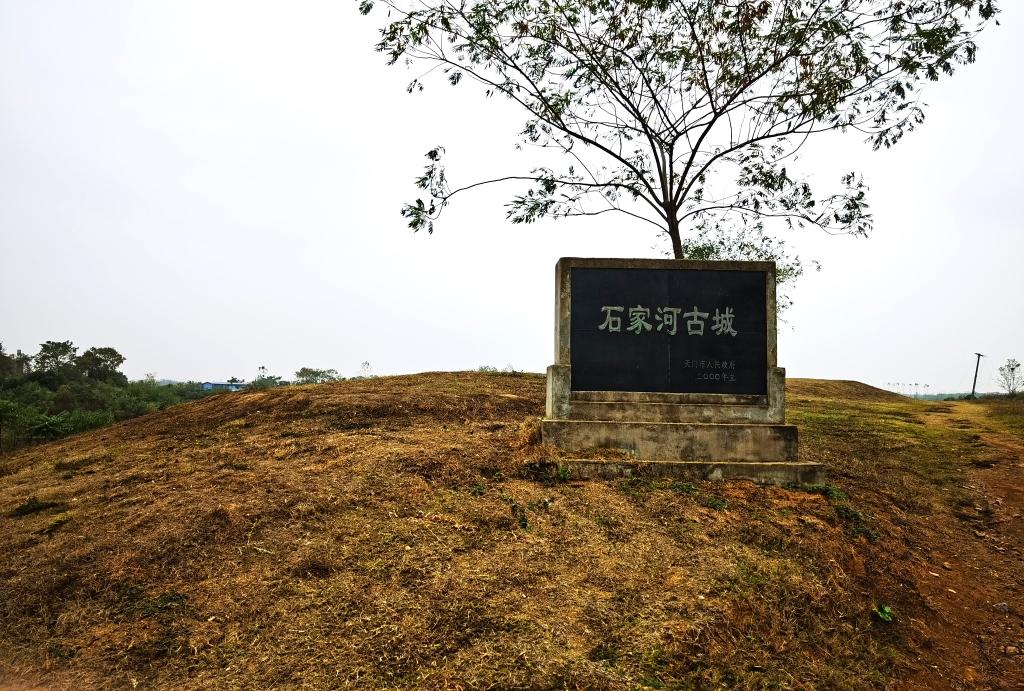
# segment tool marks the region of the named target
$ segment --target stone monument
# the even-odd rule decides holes
[[[797,427],[785,424],[785,370],[776,365],[776,268],[773,262],[561,258],[556,267],[555,363],[547,369],[547,414],[542,423],[543,442],[580,457],[561,461],[573,478],[616,477],[642,473],[711,479],[744,478],[766,483],[821,482],[822,465],[798,462]],[[596,453],[608,449],[622,453],[616,454]]]

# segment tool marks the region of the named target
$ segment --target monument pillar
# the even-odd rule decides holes
[[[785,370],[777,366],[776,331],[776,269],[773,262],[711,262],[678,260],[561,258],[556,267],[555,363],[548,368],[546,416],[542,423],[543,441],[579,458],[558,461],[575,477],[614,477],[639,473],[706,478],[744,478],[766,483],[819,482],[824,472],[820,464],[799,463],[797,427],[785,424]],[[621,451],[611,461],[595,451]]]

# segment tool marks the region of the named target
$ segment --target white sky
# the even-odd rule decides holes
[[[512,226],[502,206],[512,189],[487,191],[457,199],[431,236],[409,232],[397,210],[410,199],[428,147],[445,145],[453,184],[530,169],[532,160],[512,148],[523,119],[509,103],[484,97],[474,84],[429,83],[425,94],[406,95],[407,72],[372,50],[380,16],[361,17],[353,0],[282,2],[0,0],[0,339],[7,349],[34,352],[44,339],[115,347],[127,357],[126,374],[183,379],[253,378],[259,364],[288,379],[300,366],[331,367],[351,376],[365,359],[377,374],[498,366],[543,371],[553,358],[553,267],[559,256],[658,256],[653,228],[623,216]],[[1003,2],[1002,24],[981,36],[979,61],[927,90],[928,121],[891,151],[874,152],[856,135],[809,142],[803,164],[829,182],[848,168],[866,173],[877,230],[871,239],[833,238],[807,231],[794,239],[804,256],[822,260],[823,270],[802,279],[780,335],[780,363],[792,375],[929,385],[931,391],[970,390],[975,351],[985,352],[978,388],[995,389],[995,368],[1011,356],[1024,361],[1024,236],[1021,219],[1024,149],[1020,135],[1023,3]]]

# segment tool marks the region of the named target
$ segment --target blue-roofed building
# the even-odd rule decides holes
[[[201,389],[204,391],[236,391],[243,390],[248,387],[248,384],[243,382],[201,382]]]

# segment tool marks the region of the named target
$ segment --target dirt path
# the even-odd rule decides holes
[[[952,688],[1024,688],[1024,503],[1024,441],[1001,428],[986,416],[986,409],[978,404],[950,402],[933,406],[922,416],[926,424],[946,426],[971,435],[978,455],[971,460],[964,497],[954,502],[952,513],[958,520],[943,523],[950,527],[937,532],[928,557],[920,566],[916,587],[937,616],[938,628],[919,623],[920,631],[934,647],[930,668]],[[935,678],[910,680],[916,688],[934,688]]]

